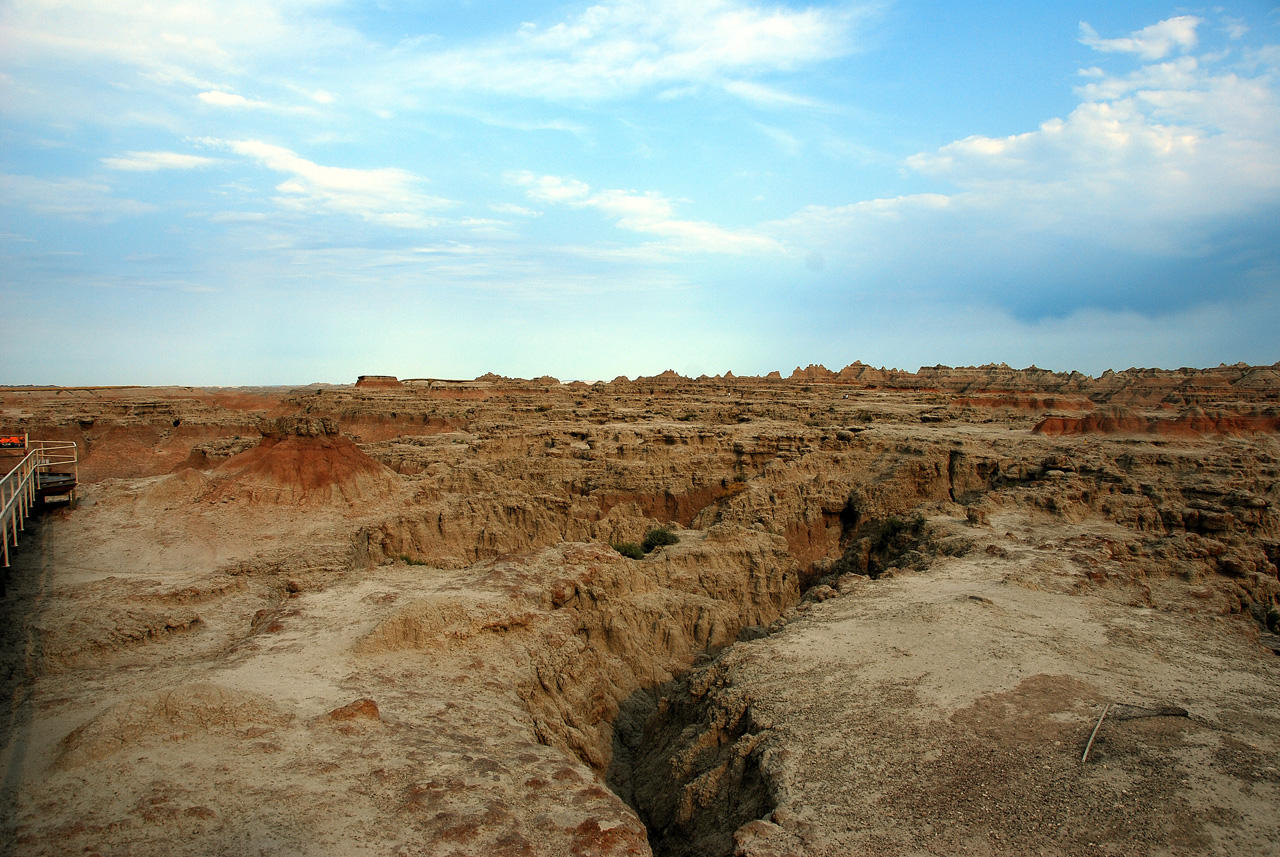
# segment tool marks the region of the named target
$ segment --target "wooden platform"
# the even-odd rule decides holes
[[[65,496],[69,500],[74,498],[74,493],[78,483],[75,474],[51,473],[37,473],[35,486],[36,499],[44,501]]]

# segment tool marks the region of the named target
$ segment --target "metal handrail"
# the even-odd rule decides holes
[[[33,450],[42,454],[42,459],[38,466],[45,468],[72,466],[76,483],[78,483],[78,447],[75,441],[29,440],[29,446]]]
[[[30,440],[27,445],[29,452],[0,481],[0,557],[5,568],[10,567],[10,544],[16,547],[18,543],[18,533],[25,530],[25,522],[36,499],[38,471],[52,468],[69,466],[73,468],[74,482],[78,485],[78,448],[76,442]],[[4,591],[0,581],[0,594]]]
[[[5,568],[10,565],[9,553],[10,539],[15,547],[18,543],[18,532],[25,529],[24,525],[27,514],[35,498],[36,476],[41,454],[39,450],[31,450],[0,482],[0,527],[3,531],[3,536],[0,540],[3,544],[3,561]]]

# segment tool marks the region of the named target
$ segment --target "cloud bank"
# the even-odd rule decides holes
[[[1162,312],[1254,292],[1274,274],[1277,213],[1280,209],[1280,104],[1273,83],[1274,65],[1248,77],[1209,58],[1183,56],[1120,74],[1085,69],[1079,105],[1065,117],[1046,120],[1035,130],[1005,137],[971,136],[907,158],[903,166],[949,190],[833,206],[813,206],[769,226],[769,232],[788,244],[812,247],[867,283],[892,274],[897,283],[950,301],[982,301],[1022,317],[1061,316],[1086,307]],[[1161,59],[1176,47],[1194,47],[1199,19],[1180,16],[1121,38],[1085,40],[1097,50]],[[1189,281],[1188,274],[1217,272],[1213,287]]]

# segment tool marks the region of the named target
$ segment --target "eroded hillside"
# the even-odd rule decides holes
[[[468,382],[367,378],[355,386],[249,390],[8,388],[0,392],[3,429],[82,444],[82,499],[34,522],[9,578],[4,628],[6,838],[18,854],[951,854],[1269,854],[1280,846],[1280,661],[1274,656],[1280,550],[1280,383],[1276,366],[1114,373],[1098,377],[993,367],[895,372],[855,364],[837,373],[814,366],[785,378],[646,378],[591,385],[485,377]],[[674,543],[623,556],[659,526],[674,533]],[[1086,763],[1082,750],[1105,706],[1112,705]]]

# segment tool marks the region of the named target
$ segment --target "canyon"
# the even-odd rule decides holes
[[[594,383],[482,376],[471,381],[363,376],[356,383],[288,388],[0,387],[0,433],[78,443],[79,497],[27,522],[2,600],[4,702],[0,847],[19,855],[924,855],[1267,855],[1280,848],[1280,365],[1110,372],[1098,377],[1000,365],[886,370],[855,363],[836,372],[817,365],[762,377],[661,375]]]

